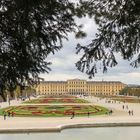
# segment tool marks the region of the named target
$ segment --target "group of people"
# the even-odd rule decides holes
[[[128,105],[124,106],[123,104],[122,108],[124,111],[125,108],[128,109]]]
[[[72,119],[75,117],[75,112],[72,112],[71,120]],[[89,110],[87,113],[88,119],[90,115],[90,114]]]
[[[128,114],[133,116],[134,114],[133,110],[129,110],[128,113]],[[126,109],[128,110],[129,109],[128,105],[124,106],[123,104],[122,108],[123,110]]]
[[[133,110],[129,110],[128,113],[128,114],[133,116],[134,115]]]
[[[3,117],[4,115],[4,119],[5,121],[7,116],[10,117],[14,117],[14,112],[8,112],[10,111],[6,112],[4,110]]]

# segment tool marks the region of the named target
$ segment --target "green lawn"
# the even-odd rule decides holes
[[[133,103],[140,103],[140,99],[136,98],[110,98],[113,100],[120,101],[120,102]]]
[[[98,97],[102,99],[102,98],[106,98],[111,100],[123,102],[130,103],[140,103],[140,98],[127,96],[96,96]]]
[[[23,117],[64,117],[71,116],[73,111],[75,115],[76,116],[87,116],[88,111],[90,114],[90,116],[98,115],[102,115],[107,113],[108,111],[109,110],[105,108],[100,106],[86,105],[42,105],[38,106],[34,105],[28,105],[26,106],[13,106],[2,109],[0,109],[0,115],[3,115],[3,112],[14,112],[14,116]]]
[[[40,97],[41,98],[78,98],[76,96],[66,95],[47,95]]]
[[[46,104],[44,103],[48,104],[49,103],[50,104],[55,103],[53,104],[58,103],[89,103],[89,102],[83,99],[73,98],[38,98],[40,99],[35,99],[28,101],[23,102],[25,105],[25,103],[28,104],[43,104],[41,103]]]

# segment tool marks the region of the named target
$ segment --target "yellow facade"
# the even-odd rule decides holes
[[[118,95],[119,93],[126,85],[118,81],[89,81],[77,79],[71,79],[73,80],[61,81],[48,81],[42,82],[38,85],[37,85],[36,89],[36,93],[39,95],[70,95],[68,94],[75,95]]]

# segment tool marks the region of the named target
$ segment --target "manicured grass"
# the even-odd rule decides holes
[[[140,98],[128,96],[97,96],[100,98],[106,98],[111,100],[123,102],[130,103],[140,103]]]
[[[133,103],[140,103],[140,99],[132,98],[112,98],[112,100],[120,101],[120,102]]]
[[[40,99],[35,99],[28,101],[23,102],[23,103],[30,104],[43,104],[41,103],[46,104],[44,103],[48,104],[49,103],[50,104],[55,103],[53,104],[58,103],[89,103],[89,102],[83,99],[73,98],[38,98]]]
[[[46,96],[41,95],[43,96],[39,98],[78,98],[76,96],[64,95],[44,95]]]
[[[108,111],[109,110],[105,108],[100,106],[86,105],[42,105],[38,106],[34,105],[29,105],[25,106],[13,106],[1,109],[0,110],[0,115],[3,115],[3,112],[14,112],[14,116],[27,117],[64,117],[71,116],[74,111],[75,116],[85,116],[89,115],[87,114],[89,111],[90,115],[91,116],[95,115],[99,115],[106,114]]]

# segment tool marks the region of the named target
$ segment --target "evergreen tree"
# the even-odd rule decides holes
[[[62,48],[62,40],[67,38],[67,33],[74,32],[79,29],[75,22],[74,17],[76,14],[76,7],[74,3],[70,2],[70,0],[1,0],[0,3],[0,94],[5,100],[4,95],[5,90],[10,90],[11,96],[18,85],[24,88],[28,84],[32,84],[40,78],[38,76],[40,73],[49,72],[50,68],[49,69],[50,62],[47,62],[47,58],[50,53],[54,53]]]
[[[86,72],[89,76],[91,78],[97,73],[101,63],[101,65],[103,69],[103,72],[106,72],[108,67],[113,67],[117,65],[118,64],[116,56],[117,53],[119,53],[123,59],[131,61],[130,64],[134,67],[138,67],[140,64],[140,1],[138,0],[91,0],[87,2],[88,1],[81,0],[81,2],[82,6],[81,6],[80,10],[83,11],[89,15],[90,17],[94,17],[95,20],[98,25],[98,32],[96,35],[95,39],[93,39],[91,43],[85,46],[84,46],[80,44],[77,45],[77,53],[78,53],[83,50],[84,54],[81,58],[77,63],[76,65],[79,70],[83,72]]]

